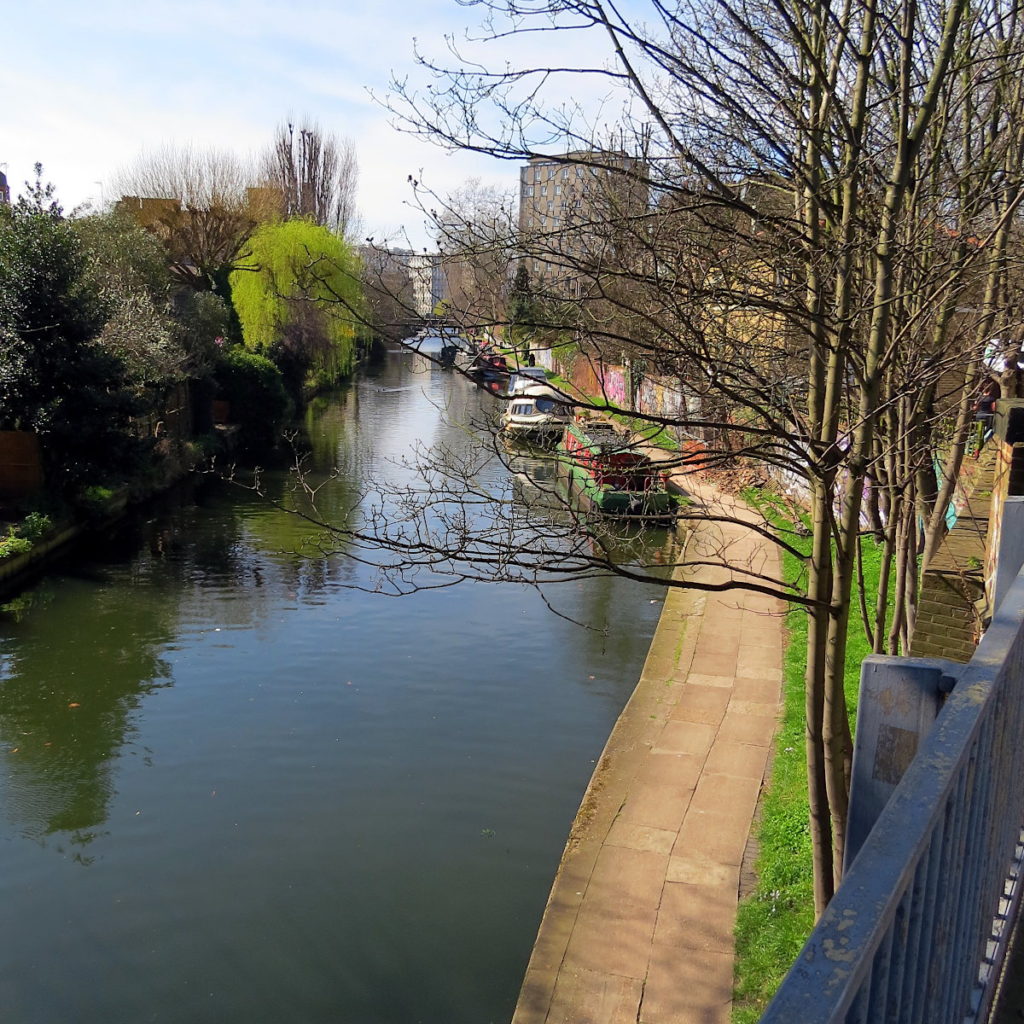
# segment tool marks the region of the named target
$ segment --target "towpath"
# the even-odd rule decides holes
[[[670,590],[639,684],[611,734],[574,822],[535,944],[512,1024],[726,1024],[730,1020],[733,973],[733,933],[744,854],[780,710],[783,634],[781,601],[739,590],[710,593],[675,589]],[[732,568],[698,565],[686,571],[689,578],[715,584],[746,568],[778,578],[778,558],[771,544],[740,524],[705,524],[696,528],[687,548],[688,563],[726,559]],[[752,519],[748,510],[691,475],[681,479],[683,487],[710,510]]]

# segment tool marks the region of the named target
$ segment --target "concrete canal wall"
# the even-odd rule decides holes
[[[80,525],[65,525],[56,529],[49,537],[34,544],[30,551],[0,561],[0,600],[27,584],[44,571],[46,567],[68,550],[81,537],[84,528]]]

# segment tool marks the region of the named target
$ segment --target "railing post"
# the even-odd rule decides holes
[[[844,872],[850,866],[917,751],[920,742],[930,729],[941,707],[944,695],[952,689],[962,665],[941,658],[910,658],[870,655],[862,663],[856,736],[853,757],[847,840],[844,858]]]

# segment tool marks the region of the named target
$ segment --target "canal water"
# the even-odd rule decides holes
[[[4,935],[0,960],[0,1015],[6,1024],[111,1024],[115,1022],[403,1024],[484,1024],[508,1021],[565,838],[596,759],[638,676],[661,607],[659,590],[619,579],[587,579],[549,588],[545,596],[568,618],[553,614],[540,594],[519,584],[466,583],[397,598],[376,594],[373,569],[326,545],[319,531],[249,491],[212,480],[95,544],[0,610],[0,894]],[[418,443],[472,454],[486,445],[470,424],[491,414],[487,397],[415,355],[393,353],[344,392],[314,405],[306,420],[319,511],[342,526],[357,522],[371,478],[410,479],[402,463]],[[285,473],[268,473],[265,488],[285,506],[299,502]],[[484,469],[498,485],[508,471],[496,459]]]

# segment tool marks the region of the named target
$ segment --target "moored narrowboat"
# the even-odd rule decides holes
[[[666,476],[656,463],[627,436],[607,422],[584,424],[575,422],[568,425],[557,449],[567,468],[573,490],[589,505],[608,515],[633,518],[656,519],[674,519],[679,506],[679,497],[668,490]]]

